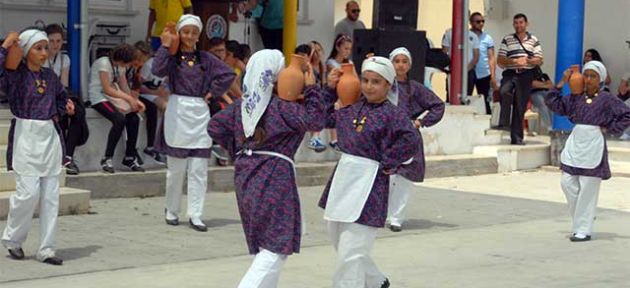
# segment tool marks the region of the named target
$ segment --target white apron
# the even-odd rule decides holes
[[[55,128],[53,120],[37,120],[16,118],[14,134],[12,161],[13,170],[17,173],[23,176],[42,177],[56,176],[60,174],[63,154],[62,147],[59,135]]]
[[[564,148],[561,154],[561,163],[573,167],[585,169],[592,169],[597,167],[602,161],[605,143],[604,137],[599,126],[578,124],[574,128],[567,140]]]
[[[324,220],[349,223],[355,222],[359,218],[370,193],[378,173],[380,162],[367,158],[343,153],[337,165],[331,184],[324,214]]]
[[[192,97],[172,94],[169,98],[164,117],[164,138],[169,147],[188,149],[206,149],[210,148],[212,144],[212,140],[208,134],[207,129],[210,118],[210,111],[208,105],[203,98],[197,97]]]
[[[237,155],[244,155],[251,156],[252,154],[263,155],[278,157],[290,163],[292,167],[295,176],[296,184],[296,189],[298,193],[298,200],[299,198],[299,188],[297,184],[297,173],[294,161],[286,155],[277,152],[260,150],[253,151],[255,150],[245,149],[247,150],[242,150],[237,153]],[[301,229],[301,234],[304,235],[306,231],[306,222],[304,218],[304,214],[303,209],[301,203],[300,203]]]

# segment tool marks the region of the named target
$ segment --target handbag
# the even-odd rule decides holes
[[[537,79],[541,77],[543,73],[542,69],[541,69],[540,65],[536,65],[535,67],[531,69],[533,73],[534,79]],[[534,53],[526,49],[520,39],[516,34],[513,34],[514,36],[518,41],[523,50],[527,53],[528,57],[534,57]]]

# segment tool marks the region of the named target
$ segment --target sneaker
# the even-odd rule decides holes
[[[148,147],[143,150],[143,153],[151,157],[157,162],[164,165],[166,164],[166,157],[162,154],[156,151],[155,151],[153,147]],[[139,162],[139,164],[142,165],[144,164]]]
[[[112,158],[106,158],[103,158],[100,163],[103,171],[109,173],[115,173],[115,170],[114,170]]]
[[[125,157],[122,162],[122,164],[128,167],[131,171],[138,172],[145,172],[144,168],[140,165],[137,159],[137,157]]]
[[[319,137],[312,137],[309,142],[308,147],[309,148],[319,153],[325,151],[327,147],[326,146]]]
[[[80,172],[78,167],[74,161],[72,157],[67,156],[64,158],[64,162],[63,166],[65,167],[67,176],[68,175],[78,175],[79,173]]]
[[[329,145],[335,152],[341,153],[341,151],[337,141],[333,141],[335,142],[330,142]]]
[[[135,158],[137,161],[137,162],[140,166],[144,165],[144,161],[143,160],[140,156],[136,149],[134,149]]]

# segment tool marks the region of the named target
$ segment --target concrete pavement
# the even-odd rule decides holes
[[[630,277],[626,276],[630,265],[630,214],[624,212],[630,204],[622,193],[630,183],[630,179],[618,178],[605,182],[600,195],[601,208],[596,221],[594,241],[583,243],[570,243],[568,239],[570,223],[559,186],[559,173],[532,172],[435,179],[430,179],[412,195],[408,221],[403,232],[397,233],[381,230],[373,252],[374,259],[384,273],[390,277],[393,287],[628,287]],[[234,194],[210,193],[207,198],[205,216],[210,229],[208,233],[196,233],[184,225],[177,227],[165,226],[162,219],[163,198],[94,200],[92,204],[93,215],[60,217],[58,254],[67,260],[61,268],[44,265],[32,260],[16,261],[0,256],[0,287],[235,287],[250,263],[237,213]],[[302,199],[308,226],[301,253],[290,257],[281,277],[280,287],[329,287],[335,259],[334,251],[328,244],[321,211],[316,205],[322,187],[302,188]],[[26,254],[33,255],[38,241],[38,225],[34,226],[25,246]]]

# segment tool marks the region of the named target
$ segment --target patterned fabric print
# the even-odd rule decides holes
[[[400,165],[414,156],[418,152],[420,139],[419,134],[413,126],[404,111],[387,101],[379,104],[369,104],[363,96],[359,101],[351,106],[337,110],[334,114],[337,126],[338,136],[338,143],[342,152],[371,159],[380,162],[381,166],[369,196],[361,214],[356,223],[375,227],[383,227],[387,214],[389,183],[389,176],[382,171],[399,169]],[[320,207],[325,208],[332,179],[332,175],[319,202]],[[368,117],[361,132],[356,131],[353,120],[364,116]],[[328,89],[326,97],[328,102],[335,101],[334,90]]]
[[[153,61],[152,73],[158,77],[168,77],[168,81],[171,90],[174,94],[204,98],[209,91],[215,98],[224,94],[229,88],[236,76],[232,69],[217,58],[204,51],[200,52],[200,62],[191,67],[183,60],[178,66],[176,56],[170,55],[166,47],[160,47],[157,52]],[[176,148],[168,146],[163,135],[164,124],[162,119],[157,131],[154,145],[156,150],[173,157],[184,158],[190,157],[209,158],[211,157],[210,149],[188,149]],[[183,53],[182,55],[191,59],[194,57],[194,53]]]
[[[48,120],[65,115],[66,109],[67,93],[54,72],[48,68],[43,68],[39,73],[35,73],[29,70],[25,64],[21,63],[15,71],[9,71],[4,69],[4,64],[8,50],[0,47],[0,91],[5,92],[8,100],[11,112],[16,118],[39,120]],[[10,127],[6,159],[7,161],[7,169],[12,171],[12,158],[15,123],[15,119],[12,119]],[[37,90],[37,81],[46,86],[43,94],[40,94]],[[63,137],[59,134],[63,149],[64,144]],[[56,131],[60,131],[58,124],[55,123]]]
[[[551,89],[546,96],[546,104],[549,109],[561,115],[566,116],[575,124],[596,125],[607,129],[610,134],[621,134],[626,128],[630,127],[630,108],[619,99],[608,92],[601,91],[597,97],[593,98],[592,104],[587,104],[585,96],[581,95],[572,95],[563,97],[558,89]],[[593,169],[583,169],[561,164],[561,170],[572,175],[577,175],[594,177],[598,177],[604,180],[611,178],[611,172],[609,167],[607,145],[605,145],[601,164]]]
[[[208,133],[215,141],[228,150],[234,160],[236,196],[243,227],[250,254],[256,254],[263,248],[275,253],[286,254],[298,253],[300,249],[301,235],[301,218],[299,197],[293,167],[289,162],[276,156],[258,155],[236,155],[240,151],[246,149],[277,152],[292,158],[296,152],[306,132],[323,129],[324,107],[320,89],[314,86],[306,89],[305,93],[306,97],[304,105],[298,103],[283,101],[275,95],[271,100],[263,116],[258,123],[258,127],[264,130],[265,137],[262,143],[256,144],[252,138],[245,139],[241,119],[240,100],[234,103],[213,117],[208,128]]]
[[[412,80],[408,82],[398,81],[399,88],[398,92],[399,98],[399,102],[398,106],[405,111],[409,119],[414,120],[426,111],[429,111],[422,120],[423,127],[429,127],[438,123],[443,117],[445,109],[445,104],[436,94],[418,82]],[[398,174],[414,182],[422,182],[426,171],[425,160],[423,148],[422,136],[418,135],[420,140],[418,153],[414,157],[412,163],[401,167]]]

